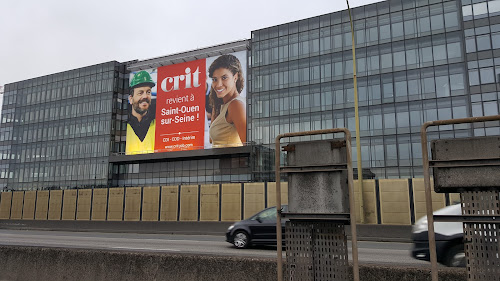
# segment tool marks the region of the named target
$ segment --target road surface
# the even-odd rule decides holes
[[[196,254],[216,256],[264,257],[276,258],[276,247],[262,247],[247,249],[237,249],[225,241],[225,237],[206,235],[176,235],[154,234],[114,233],[81,232],[45,231],[23,230],[14,230],[0,229],[0,245],[55,247],[89,249],[102,249],[132,251]],[[410,257],[411,244],[407,243],[358,241],[359,263],[364,264],[385,264],[409,266],[431,266],[426,262],[416,260]]]

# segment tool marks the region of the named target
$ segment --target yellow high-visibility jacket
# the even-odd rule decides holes
[[[126,147],[126,155],[139,154],[145,154],[154,152],[155,137],[155,120],[152,120],[149,127],[148,131],[143,141],[140,140],[132,128],[130,124],[127,124]]]

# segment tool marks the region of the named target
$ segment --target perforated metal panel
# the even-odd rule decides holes
[[[500,280],[500,248],[499,244],[500,230],[500,223],[490,223],[464,222],[464,233],[465,243],[466,263],[468,280],[477,280],[486,281],[493,280],[497,281]],[[461,192],[462,214],[468,216],[480,215],[483,216],[500,216],[500,200],[498,191],[485,191],[481,192]]]
[[[344,224],[331,222],[299,221],[290,220],[286,224],[285,236],[286,246],[287,276],[287,280],[294,281],[299,281],[348,280],[348,260],[347,239],[345,232]]]

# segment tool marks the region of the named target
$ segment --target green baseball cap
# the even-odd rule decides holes
[[[133,88],[141,86],[148,86],[152,88],[153,87],[156,85],[155,83],[148,72],[143,70],[144,71],[137,72],[134,76],[130,82],[130,88]]]

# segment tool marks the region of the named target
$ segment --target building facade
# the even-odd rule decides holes
[[[354,8],[352,12],[355,32],[362,166],[377,178],[408,178],[423,176],[420,136],[420,127],[426,121],[498,114],[500,59],[500,1],[391,0]],[[251,79],[250,118],[252,141],[274,148],[274,137],[282,133],[341,127],[355,131],[352,44],[348,10],[253,31],[250,74]],[[443,126],[429,133],[429,139],[477,136],[499,134],[498,123]],[[353,149],[353,166],[356,167],[356,153]]]
[[[77,188],[96,186],[108,186],[109,169],[108,162],[116,131],[114,120],[118,109],[117,99],[125,90],[128,81],[125,77],[126,65],[116,62],[109,62],[101,64],[36,78],[6,85],[0,131],[0,154],[2,158],[0,166],[0,189],[11,190],[54,189]]]
[[[281,133],[341,127],[355,131],[353,67],[351,32],[348,10],[346,10],[253,31],[250,39],[162,57],[124,63],[110,62],[6,85],[0,129],[0,190],[58,189],[109,186],[139,186],[264,181],[274,181],[274,138]],[[423,176],[419,127],[427,121],[499,114],[500,84],[500,1],[454,0],[388,0],[352,9],[356,54],[362,163],[367,175],[374,178],[409,178]],[[127,123],[129,72],[186,62],[248,49],[247,88],[247,144],[243,147],[167,152],[137,155],[124,155]],[[492,135],[500,134],[498,121],[484,124],[444,126],[429,131],[430,139]],[[356,150],[352,158],[356,163]]]

